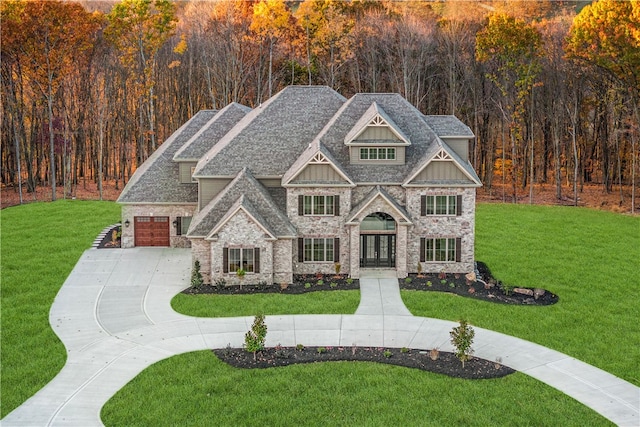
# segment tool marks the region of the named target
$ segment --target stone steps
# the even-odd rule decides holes
[[[92,244],[92,248],[97,248],[104,238],[114,227],[121,226],[121,223],[117,223],[108,226],[103,229],[94,240]]]

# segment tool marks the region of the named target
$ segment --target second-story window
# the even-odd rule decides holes
[[[360,150],[360,160],[396,160],[396,153],[395,148],[376,147],[361,147]]]
[[[309,196],[305,195],[303,201],[303,215],[334,215],[334,196],[316,196],[318,195]]]

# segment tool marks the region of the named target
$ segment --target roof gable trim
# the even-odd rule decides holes
[[[425,162],[424,166],[421,167],[402,184],[404,186],[409,186],[416,177],[430,165],[433,161],[449,162],[453,163],[470,181],[476,185],[481,186],[481,184],[476,177],[472,176],[459,162],[451,153],[450,154],[444,145],[436,152]]]
[[[265,234],[269,236],[268,239],[273,240],[277,240],[276,236],[243,205],[249,202],[245,200],[245,196],[243,194],[227,213],[205,238],[205,240],[215,240],[218,233],[236,214],[241,211],[245,213]]]

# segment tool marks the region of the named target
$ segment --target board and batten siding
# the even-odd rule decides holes
[[[450,180],[470,180],[452,161],[433,161],[418,174],[414,180],[418,182]]]
[[[192,167],[195,167],[197,163],[195,162],[180,162],[179,165],[179,169],[180,183],[193,183],[192,178],[191,171]]]
[[[368,126],[354,141],[379,140],[396,140],[400,142],[399,138],[387,127],[381,126]]]
[[[199,207],[201,210],[205,206],[223,189],[231,182],[231,179],[219,178],[201,178],[198,180],[199,184]]]
[[[350,146],[350,160],[351,164],[362,164],[373,165],[377,164],[394,165],[401,165],[405,163],[405,146],[381,145],[374,144],[370,144],[365,147],[395,148],[396,152],[396,160],[360,160],[360,151],[361,146]]]
[[[264,187],[269,188],[274,188],[281,187],[281,179],[279,178],[261,178],[263,179],[259,179],[259,181]]]
[[[294,183],[317,182],[324,182],[328,183],[345,182],[344,178],[338,174],[336,170],[331,166],[327,164],[309,164],[304,169],[292,182]]]

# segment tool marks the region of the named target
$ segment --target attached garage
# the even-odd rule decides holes
[[[154,217],[148,216],[139,216],[134,217],[135,227],[135,246],[170,246],[169,223],[169,217],[163,216]]]

